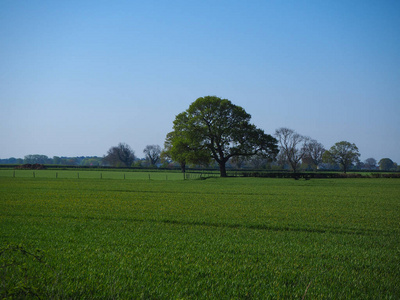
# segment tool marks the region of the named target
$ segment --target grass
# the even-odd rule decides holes
[[[141,299],[303,299],[398,299],[400,295],[400,269],[400,182],[396,179],[329,179],[302,181],[283,179],[237,178],[212,178],[205,180],[140,180],[90,179],[47,178],[38,176],[36,178],[0,177],[0,238],[3,249],[1,257],[1,296],[13,295],[59,299],[124,299],[128,298]]]

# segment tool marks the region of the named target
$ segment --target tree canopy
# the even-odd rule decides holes
[[[379,168],[380,170],[387,171],[396,170],[397,168],[396,164],[390,159],[388,158],[382,158],[379,162]]]
[[[111,147],[108,151],[107,154],[103,159],[106,162],[113,166],[120,167],[120,166],[131,167],[131,166],[135,159],[134,152],[129,145],[128,145],[124,143],[119,143],[118,146]]]
[[[359,155],[360,157],[359,151],[357,147],[354,143],[350,143],[346,141],[342,141],[334,144],[329,150],[324,153],[324,161],[330,163],[336,163],[342,166],[345,174],[348,169],[353,163],[357,163],[359,160]]]
[[[23,162],[26,164],[46,164],[50,162],[50,160],[47,155],[33,154],[29,154],[31,155],[26,155]]]
[[[188,163],[192,163],[200,165],[208,165],[211,159],[207,151],[201,149],[197,149],[197,151],[191,151],[189,141],[182,132],[178,131],[173,131],[168,133],[164,144],[164,149],[161,155],[163,159],[170,159],[180,164],[182,172],[185,172],[187,162]],[[181,116],[178,115],[177,118]]]
[[[377,162],[376,159],[372,158],[369,158],[365,160],[364,164],[366,168],[371,170],[376,169]]]
[[[240,156],[244,157],[248,157],[256,155],[261,155],[268,158],[272,158],[278,153],[277,140],[273,137],[249,122],[251,117],[242,107],[232,104],[229,100],[219,98],[215,96],[207,96],[199,98],[191,104],[187,110],[177,115],[174,121],[173,131],[167,135],[166,144],[168,146],[171,157],[175,156],[182,163],[206,163],[213,159],[218,163],[220,170],[221,177],[227,177],[226,164],[229,159]]]

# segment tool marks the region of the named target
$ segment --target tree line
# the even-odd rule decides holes
[[[218,166],[222,177],[227,176],[226,167],[229,162],[239,165],[251,161],[263,161],[271,166],[275,163],[282,167],[290,168],[293,172],[297,172],[299,168],[305,165],[309,168],[316,169],[322,167],[334,168],[339,167],[346,173],[349,169],[355,166],[362,167],[359,150],[355,144],[345,141],[336,142],[328,151],[320,142],[302,135],[289,128],[278,128],[272,136],[249,122],[251,117],[242,107],[233,104],[229,99],[222,99],[215,96],[200,97],[192,103],[187,110],[177,115],[173,123],[173,131],[167,134],[163,155],[168,158],[179,163],[184,171],[186,163],[205,165],[215,162]],[[389,159],[385,158],[379,162],[380,168],[384,170],[397,170],[398,166]],[[375,159],[369,157],[363,165],[374,170],[377,163]]]
[[[25,158],[16,158],[12,157],[7,159],[0,159],[0,164],[37,164],[56,165],[71,166],[98,167],[102,166],[121,167],[155,167],[159,166],[160,161],[161,147],[157,145],[147,145],[143,151],[145,158],[137,158],[130,146],[124,143],[121,143],[116,146],[112,147],[108,150],[107,154],[102,157],[94,156],[66,157],[53,156],[52,158],[41,154],[30,154],[23,157]]]
[[[12,157],[7,159],[0,159],[0,164],[6,165],[10,164],[14,165],[31,164],[60,165],[62,166],[105,167],[138,167],[136,168],[160,167],[173,169],[181,167],[179,163],[168,158],[168,157],[163,149],[157,159],[157,155],[153,157],[153,165],[148,158],[134,158],[133,162],[127,163],[117,159],[112,162],[105,160],[105,156],[101,157],[96,156],[62,157],[55,156],[51,158],[45,155],[27,155],[23,158],[16,158]],[[232,169],[273,170],[288,170],[292,168],[289,164],[281,152],[275,161],[270,161],[261,157],[253,157],[245,159],[238,157],[233,158],[227,162],[227,168]],[[350,169],[357,170],[396,171],[400,171],[400,166],[388,158],[382,158],[379,162],[373,158],[368,158],[363,162],[359,161],[355,164],[350,165]],[[309,156],[304,156],[297,166],[295,170],[341,170],[340,164],[325,163],[318,159],[318,153],[315,153],[313,157]],[[215,162],[211,162],[207,165],[202,165],[190,164],[186,167],[194,168],[198,167],[219,168]],[[114,148],[114,152],[118,151],[119,146],[125,144],[122,143],[109,149]]]
[[[192,103],[187,110],[177,115],[173,123],[173,130],[167,134],[163,149],[158,145],[147,145],[143,151],[145,158],[139,160],[130,146],[125,143],[120,143],[116,146],[112,146],[103,157],[55,157],[51,159],[44,155],[26,155],[23,160],[14,158],[0,160],[1,164],[10,163],[14,164],[31,163],[65,165],[130,167],[172,167],[178,165],[184,173],[187,166],[218,167],[222,177],[227,176],[227,168],[280,169],[289,169],[293,171],[322,169],[337,170],[341,169],[345,173],[351,169],[363,170],[400,171],[399,166],[389,158],[383,158],[378,162],[373,158],[369,158],[362,163],[359,159],[360,155],[358,147],[353,143],[346,141],[341,141],[336,143],[328,149],[316,140],[298,133],[292,129],[283,127],[276,129],[273,134],[268,134],[250,122],[251,116],[241,107],[233,104],[230,100],[213,96],[199,97]]]

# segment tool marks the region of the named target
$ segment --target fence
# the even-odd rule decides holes
[[[152,171],[148,172],[141,172],[135,171],[131,172],[115,171],[111,170],[109,171],[105,170],[100,171],[96,170],[60,170],[24,170],[0,169],[0,177],[26,178],[67,179],[107,179],[130,180],[189,180],[204,179],[212,177],[219,177],[219,174],[215,172],[188,172],[184,173],[178,172],[167,172],[163,171],[157,172]]]

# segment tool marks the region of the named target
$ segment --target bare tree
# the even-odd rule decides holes
[[[130,167],[134,161],[135,160],[134,151],[132,150],[130,146],[124,143],[119,143],[118,146],[112,147],[109,149],[106,156],[104,156],[103,160],[113,166],[123,166]]]
[[[290,168],[290,167],[287,160],[286,156],[281,150],[276,157],[276,162],[277,166],[281,169],[286,169]]]
[[[322,144],[313,139],[311,139],[305,144],[305,148],[306,154],[305,152],[305,158],[313,164],[316,169],[321,162],[322,164],[322,158],[323,154],[326,150]]]
[[[296,172],[301,160],[307,154],[306,147],[308,138],[297,133],[293,130],[288,128],[280,128],[275,131],[275,135],[278,141],[280,147],[280,151],[283,156],[287,161],[291,167],[294,173]]]
[[[160,160],[161,148],[159,145],[147,145],[143,151],[143,152],[146,156],[146,158],[150,163],[153,166],[155,166],[158,161]]]

